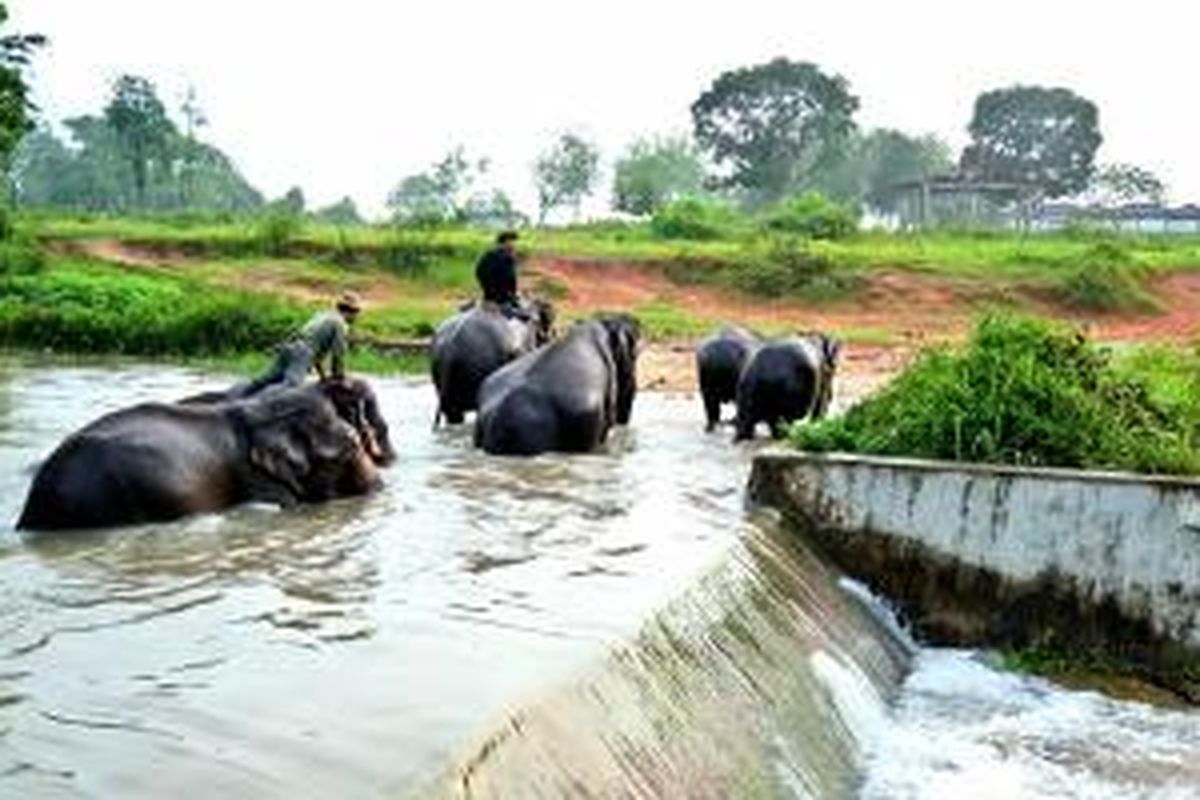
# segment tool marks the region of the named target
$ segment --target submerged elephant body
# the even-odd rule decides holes
[[[611,426],[628,424],[636,391],[637,323],[630,316],[606,316],[576,324],[563,338],[546,347],[527,354],[489,376],[479,391],[479,409],[474,432],[476,445],[495,455],[532,455],[548,451],[589,452],[604,444]]]
[[[752,439],[758,422],[766,422],[776,438],[782,437],[788,423],[810,416],[816,419],[823,417],[831,400],[833,380],[840,348],[837,342],[821,333],[792,336],[767,342],[755,351],[741,373],[737,388],[736,440]]]
[[[699,343],[696,352],[697,375],[706,418],[706,430],[712,431],[720,422],[720,410],[722,403],[735,402],[739,378],[745,365],[762,340],[758,335],[744,328],[729,325]]]
[[[17,527],[27,530],[52,530],[99,527],[175,519],[192,513],[218,511],[246,501],[265,501],[287,506],[368,492],[378,484],[378,476],[358,434],[338,416],[332,403],[317,385],[269,392],[258,398],[213,405],[147,403],[108,414],[68,437],[50,456],[36,474]]]
[[[367,452],[378,465],[385,466],[395,461],[396,454],[390,438],[390,430],[379,408],[377,396],[368,382],[362,378],[347,376],[339,378],[327,378],[315,384],[332,403],[337,414],[357,431]],[[181,404],[195,406],[237,402],[269,395],[289,388],[281,384],[269,386],[252,395],[247,394],[249,382],[240,382],[226,389],[202,392],[179,400]]]
[[[488,376],[517,357],[532,350],[549,339],[553,323],[553,311],[548,304],[534,301],[529,321],[508,318],[492,303],[479,303],[445,321],[437,328],[430,346],[432,376],[439,399],[438,413],[450,424],[462,424],[466,413],[478,409],[478,391]]]

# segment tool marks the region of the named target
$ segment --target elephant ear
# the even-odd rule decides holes
[[[309,459],[305,450],[291,426],[280,426],[257,433],[249,448],[249,460],[252,467],[274,484],[281,485],[299,501],[306,496],[302,478],[307,475],[310,467]]]
[[[536,298],[533,302],[536,331],[535,336],[536,344],[541,345],[551,341],[555,335],[555,328],[556,312],[552,303]]]
[[[827,371],[832,372],[836,367],[840,355],[841,347],[840,341],[831,337],[822,335],[821,340],[821,347],[823,359],[823,364]]]
[[[616,407],[616,420],[618,424],[627,424],[631,416],[632,406],[636,392],[636,364],[639,334],[639,327],[635,318],[622,314],[601,319],[608,335],[608,344],[615,366],[617,390]]]
[[[822,361],[818,379],[817,392],[812,415],[816,420],[824,417],[831,403],[834,377],[841,347],[840,341],[821,334],[820,343]]]

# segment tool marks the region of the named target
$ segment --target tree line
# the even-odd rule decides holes
[[[1095,157],[1102,140],[1096,104],[1064,87],[1014,86],[980,93],[968,124],[969,143],[957,157],[941,139],[889,129],[862,130],[854,119],[860,104],[846,79],[809,62],[781,58],[721,73],[692,104],[690,135],[644,137],[632,143],[613,161],[612,208],[628,215],[645,216],[680,198],[715,197],[753,210],[816,191],[848,206],[892,213],[912,183],[937,176],[1001,187],[1041,199],[1087,194],[1106,202],[1161,201],[1166,188],[1153,173],[1132,165],[1096,165]],[[206,121],[192,90],[173,118],[148,79],[129,75],[117,79],[101,112],[64,120],[65,139],[48,126],[34,127],[35,109],[21,70],[46,39],[37,35],[0,35],[0,158],[9,177],[9,198],[27,206],[118,212],[209,210],[236,212],[267,208],[287,213],[309,213],[299,187],[269,205],[223,152],[197,136]],[[486,184],[490,163],[456,146],[428,168],[401,178],[386,201],[396,219],[413,224],[465,223],[508,226],[526,221],[506,192]],[[599,187],[601,155],[597,146],[575,131],[559,133],[531,166],[540,222],[559,209],[578,215],[583,201]],[[321,219],[342,224],[362,221],[352,199],[312,212]],[[8,17],[0,1],[0,28]]]

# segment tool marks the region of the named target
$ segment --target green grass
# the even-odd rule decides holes
[[[82,259],[53,259],[51,265],[33,271],[0,274],[0,346],[63,353],[91,353],[180,358],[208,358],[232,365],[243,359],[264,365],[272,348],[312,314],[313,307],[270,295],[219,288],[191,276],[139,273]],[[419,358],[365,353],[355,355],[354,367],[372,371],[409,371],[419,367]]]
[[[1167,269],[1200,268],[1200,236],[1148,236],[1097,231],[1024,234],[1001,232],[946,231],[913,233],[862,232],[837,241],[812,241],[807,244],[808,253],[827,259],[836,270],[904,269],[967,279],[1044,282],[1049,286],[1094,260],[1098,248],[1118,247],[1131,261],[1152,272]],[[443,270],[435,265],[459,265],[452,284],[470,286],[464,270],[491,241],[491,232],[464,228],[403,230],[390,225],[334,226],[306,222],[287,248],[288,255],[316,257],[345,265],[364,263],[386,266],[422,280]],[[751,261],[769,239],[757,225],[736,226],[724,239],[694,241],[658,238],[648,222],[606,222],[572,227],[522,230],[521,249],[528,254],[659,263],[680,263],[699,272],[710,266]],[[19,229],[54,239],[105,238],[178,247],[221,256],[265,254],[256,220],[221,222],[189,219],[29,215],[18,218]]]
[[[1194,356],[1129,356],[1115,365],[1111,354],[1086,341],[1078,332],[1029,319],[1002,315],[984,318],[965,347],[955,350],[943,347],[927,350],[887,387],[838,418],[794,426],[791,439],[799,449],[818,451],[835,450],[989,463],[1131,470],[1151,473],[1194,474],[1200,471],[1200,403],[1190,400],[1200,386],[1200,361]]]

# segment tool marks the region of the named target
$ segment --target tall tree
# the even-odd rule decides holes
[[[704,170],[695,146],[686,137],[642,139],[633,143],[622,157],[616,162],[613,195],[613,207],[617,210],[637,215],[648,215],[666,203],[686,195],[699,193],[703,186]]]
[[[954,165],[949,148],[943,141],[932,135],[916,137],[892,129],[874,129],[864,138],[859,149],[860,157],[865,169],[865,177],[863,198],[868,205],[884,211],[892,211],[904,191],[897,185],[906,181],[919,180],[952,172]]]
[[[139,199],[129,162],[116,134],[103,117],[85,115],[66,120],[64,124],[71,135],[69,143],[61,142],[48,127],[37,130],[23,141],[16,154],[11,174],[19,202],[28,206],[73,208],[101,211],[126,211],[138,208],[150,208],[162,210],[191,209],[234,211],[256,208],[262,204],[262,197],[244,178],[230,159],[218,149],[204,142],[176,139],[169,149],[174,155],[172,161],[150,174],[143,201]],[[181,185],[186,178],[188,187],[185,192]]]
[[[29,89],[21,70],[28,65],[33,51],[46,43],[45,37],[39,35],[7,34],[0,36],[0,168],[8,169],[12,155],[23,136],[33,129],[32,114],[36,110],[30,98]],[[0,29],[7,22],[9,14],[5,4],[0,1]]]
[[[112,97],[104,112],[106,121],[116,135],[119,147],[131,170],[138,206],[145,207],[151,170],[157,165],[161,167],[171,160],[170,145],[178,136],[177,130],[168,117],[164,105],[158,97],[154,86],[149,80],[136,76],[124,75],[114,83]]]
[[[1095,153],[1102,142],[1096,105],[1068,89],[1033,86],[1015,86],[983,93],[976,99],[973,116],[968,129],[972,140],[961,156],[960,164],[964,173],[983,180],[1013,182],[1029,185],[1052,198],[1080,192],[1086,188],[1093,174]]]
[[[539,223],[544,223],[548,211],[563,206],[571,206],[578,217],[581,202],[593,189],[598,178],[599,162],[599,152],[597,148],[581,136],[572,132],[566,132],[561,134],[553,145],[539,156],[534,165],[534,176],[539,202]]]
[[[442,159],[423,172],[406,176],[389,195],[387,204],[398,220],[409,222],[439,224],[460,218],[471,188],[488,170],[488,159],[468,159],[462,146],[453,147]]]
[[[470,196],[459,211],[460,218],[470,224],[496,228],[510,228],[525,224],[524,216],[517,210],[510,197],[503,190],[493,189],[489,192],[479,192]]]
[[[826,74],[814,64],[778,58],[768,63],[722,73],[691,107],[695,139],[717,164],[727,169],[726,185],[744,190],[759,201],[771,201],[806,187],[812,176],[842,156],[854,126],[853,116],[858,107],[858,99],[851,94],[844,77]]]

